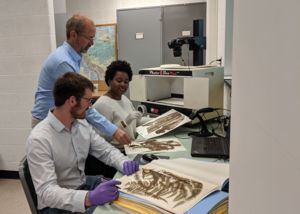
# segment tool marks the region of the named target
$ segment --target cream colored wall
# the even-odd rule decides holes
[[[29,0],[25,1],[21,0],[1,0],[0,5],[0,87],[0,170],[17,170],[19,162],[25,154],[25,141],[30,131],[31,117],[31,110],[34,100],[34,94],[37,84],[37,80],[40,70],[41,65],[51,50],[55,45],[53,9],[52,0]]]
[[[206,2],[206,0],[145,0],[141,1],[137,0],[125,0],[127,1],[118,0],[118,9],[132,8],[141,7],[157,6],[166,5],[180,4],[191,3]]]
[[[103,0],[84,0],[86,1],[78,0],[66,0],[66,10],[68,17],[75,13],[80,13],[88,16],[94,20],[96,24],[105,24],[116,23],[116,10],[119,9],[131,8],[148,7],[166,5],[179,4],[190,3],[203,2],[207,2],[204,0],[109,0],[111,1]]]

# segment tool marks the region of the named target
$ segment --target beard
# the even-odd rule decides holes
[[[80,52],[84,54],[88,53],[87,52],[91,46],[88,44],[86,46],[81,48]]]
[[[85,119],[86,115],[86,110],[88,109],[83,110],[85,111],[79,110],[82,109],[80,103],[77,103],[76,106],[72,107],[70,111],[70,112],[74,119]],[[82,111],[81,113],[79,112]]]
[[[79,39],[78,37],[75,43],[75,46],[77,46],[76,50],[78,51],[76,52],[83,53],[87,53],[88,49],[91,47],[90,43],[89,43],[84,46],[82,44]]]
[[[88,49],[87,47],[83,47],[80,51],[80,53],[84,53],[82,54],[87,53]]]

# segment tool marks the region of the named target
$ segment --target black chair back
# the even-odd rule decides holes
[[[30,172],[27,161],[26,156],[21,160],[19,167],[19,175],[23,189],[25,193],[26,197],[32,213],[34,214],[38,214],[39,212],[37,208],[37,197],[34,186],[32,181]]]

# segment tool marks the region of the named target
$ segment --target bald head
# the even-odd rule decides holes
[[[70,32],[73,31],[74,31],[79,34],[86,31],[86,30],[92,26],[95,26],[93,21],[90,19],[88,17],[77,14],[75,14],[67,21],[66,26],[66,35],[68,40],[70,37]]]

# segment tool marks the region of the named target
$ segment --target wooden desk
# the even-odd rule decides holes
[[[215,162],[225,162],[222,160],[211,158],[199,158],[190,156],[192,138],[188,135],[188,133],[196,130],[187,129],[189,128],[180,127],[158,138],[164,138],[177,137],[186,149],[186,151],[182,151],[165,153],[154,153],[161,155],[168,156],[172,159],[173,158],[184,158],[195,159],[204,161]],[[127,212],[123,211],[116,207],[108,203],[103,206],[99,206],[94,210],[93,214],[123,214]],[[121,172],[117,172],[114,178],[118,178],[122,176]],[[129,158],[132,159],[136,156],[134,155],[128,155]]]

